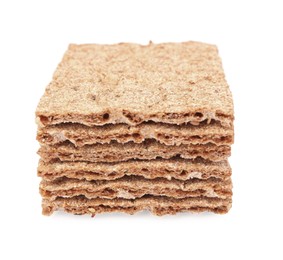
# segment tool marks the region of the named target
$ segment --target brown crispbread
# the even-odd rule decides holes
[[[78,161],[101,162],[111,162],[126,161],[132,159],[150,160],[158,158],[170,159],[175,156],[179,156],[185,159],[194,159],[199,157],[213,161],[221,161],[226,159],[230,156],[231,148],[225,145],[219,146],[211,144],[201,145],[190,145],[170,146],[170,150],[167,146],[155,141],[149,140],[148,142],[144,142],[140,144],[130,143],[121,144],[116,142],[109,144],[99,144],[87,145],[79,148],[70,143],[63,143],[59,145],[50,146],[46,145],[40,147],[38,153],[45,162],[57,160],[64,161]]]
[[[213,162],[209,161],[195,161],[180,159],[172,159],[166,160],[158,159],[156,160],[135,161],[133,160],[124,162],[112,163],[100,163],[78,162],[60,162],[48,163],[40,160],[38,167],[38,176],[42,177],[46,180],[52,181],[58,178],[65,177],[91,181],[92,180],[113,180],[127,176],[131,176],[131,175],[143,177],[147,179],[163,178],[170,179],[186,180],[194,178],[201,179],[216,178],[220,180],[224,180],[231,176],[231,168],[228,161]]]
[[[133,200],[123,199],[104,199],[100,198],[92,199],[87,199],[82,196],[77,196],[79,197],[65,198],[60,197],[53,200],[43,199],[42,206],[44,215],[51,215],[54,211],[62,209],[67,212],[75,214],[89,214],[93,215],[101,213],[112,212],[124,212],[129,214],[133,214],[140,211],[147,210],[156,215],[174,214],[187,211],[192,212],[197,212],[210,211],[216,213],[227,213],[231,207],[231,198],[225,199],[200,197],[194,198],[190,198],[178,199],[163,197],[147,196]]]
[[[234,113],[232,96],[226,81],[218,51],[216,46],[197,42],[169,43],[155,44],[151,43],[147,45],[124,43],[110,45],[88,44],[79,45],[71,44],[57,68],[37,107],[36,118],[38,125],[37,139],[41,145],[38,153],[41,157],[38,168],[38,176],[42,177],[40,186],[43,214],[50,215],[57,209],[76,214],[92,214],[111,212],[123,212],[131,214],[144,210],[148,210],[157,215],[172,214],[185,211],[196,212],[209,211],[217,213],[225,213],[229,211],[232,201],[231,169],[227,160],[234,140],[234,131],[233,127]]]
[[[120,143],[125,143],[131,141],[139,143],[151,138],[158,141],[163,144],[169,145],[192,144],[200,144],[213,143],[219,145],[232,145],[234,134],[233,129],[225,128],[218,124],[201,124],[201,126],[184,125],[180,126],[170,124],[154,123],[143,123],[137,126],[131,126],[124,124],[111,124],[103,126],[97,126],[89,127],[79,124],[70,124],[62,124],[40,128],[37,134],[37,140],[42,144],[52,145],[61,143],[67,140],[74,144],[76,146],[82,146],[88,144],[92,144],[99,143],[106,144],[112,141],[116,141]]]
[[[230,178],[224,181],[219,181],[218,179],[212,178],[206,180],[194,179],[185,181],[175,180],[167,180],[163,178],[153,179],[155,180],[149,180],[142,177],[133,176],[129,176],[111,181],[84,181],[75,179],[63,178],[51,181],[42,180],[40,186],[41,195],[45,198],[52,199],[56,199],[56,197],[72,197],[82,195],[89,199],[96,198],[102,198],[111,199],[115,198],[134,199],[147,195],[164,196],[175,198],[197,197],[201,196],[223,198],[231,197],[232,191],[232,184]]]
[[[196,125],[200,122],[213,120],[220,123],[226,127],[231,127],[234,119],[232,97],[224,75],[221,62],[216,46],[197,42],[186,42],[182,43],[170,43],[142,45],[125,43],[110,45],[99,45],[95,44],[83,45],[70,45],[62,60],[54,74],[53,78],[40,101],[36,111],[37,121],[40,126],[52,125],[66,122],[79,123],[90,126],[114,123],[125,123],[131,125],[136,125],[150,120],[156,122],[175,124],[191,123]]]

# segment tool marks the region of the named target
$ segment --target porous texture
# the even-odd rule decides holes
[[[174,214],[184,211],[198,212],[207,211],[218,213],[226,213],[230,209],[232,192],[231,169],[227,161],[234,136],[233,127],[234,115],[232,97],[224,75],[216,46],[194,42],[141,45],[125,43],[110,45],[70,45],[38,105],[36,112],[37,122],[39,127],[37,137],[42,146],[38,152],[41,158],[38,168],[38,175],[42,177],[40,191],[43,198],[43,214],[48,215],[59,209],[76,214],[92,214],[111,212],[123,212],[132,214],[146,209],[157,215]]]
[[[153,139],[163,144],[168,145],[195,144],[200,144],[213,143],[219,145],[232,145],[234,134],[232,129],[222,127],[218,124],[201,124],[200,126],[184,125],[180,126],[160,123],[144,123],[137,126],[130,126],[125,124],[121,124],[89,127],[79,124],[72,124],[62,124],[41,128],[38,130],[37,137],[38,141],[42,144],[52,145],[61,143],[67,140],[74,144],[76,146],[82,146],[88,144],[93,144],[98,143],[107,144],[112,141],[116,141],[120,143],[125,143],[132,141],[139,144],[147,139]]]
[[[142,177],[130,176],[111,181],[84,181],[75,179],[63,178],[52,181],[41,180],[40,189],[43,198],[56,199],[56,197],[72,197],[82,195],[89,199],[94,198],[102,198],[111,199],[115,198],[134,199],[139,198],[145,195],[164,196],[175,198],[197,197],[202,196],[209,197],[224,198],[231,197],[232,191],[232,184],[230,179],[223,181],[219,181],[218,179],[212,178],[205,180],[193,179],[185,181],[175,180],[167,180],[163,178],[149,180]]]
[[[125,123],[131,125],[136,125],[146,121],[162,122],[172,124],[181,124],[191,122],[194,126],[204,121],[209,123],[213,120],[220,123],[225,127],[232,127],[233,118],[233,103],[231,93],[226,81],[216,46],[197,42],[186,42],[182,43],[169,43],[141,45],[126,43],[107,45],[90,44],[86,45],[70,45],[61,62],[55,72],[52,79],[39,103],[36,111],[37,121],[40,126],[69,122],[85,124],[89,126],[96,125],[102,125],[110,123]]]
[[[151,160],[159,157],[161,158],[168,159],[177,156],[187,159],[194,159],[199,157],[213,161],[218,161],[225,160],[230,155],[231,147],[225,145],[219,146],[211,144],[201,145],[190,145],[170,146],[170,150],[167,145],[163,145],[158,142],[149,140],[150,141],[139,144],[131,143],[121,144],[114,142],[108,145],[102,144],[97,144],[80,147],[76,147],[70,143],[64,143],[60,145],[48,146],[41,146],[38,153],[44,161],[50,161],[58,159],[61,161],[78,161],[101,162],[111,162],[126,161],[132,159],[144,159]]]
[[[104,199],[100,198],[92,199],[88,199],[83,196],[77,196],[79,197],[67,198],[63,198],[59,197],[54,200],[43,199],[42,206],[44,215],[51,215],[56,210],[62,209],[67,212],[75,214],[89,214],[93,215],[101,213],[114,212],[122,212],[130,214],[145,210],[148,210],[156,215],[174,214],[187,211],[194,212],[210,211],[216,213],[227,213],[231,207],[231,198],[225,199],[200,197],[196,198],[192,198],[178,199],[163,197],[146,196],[135,200],[121,199]]]
[[[225,180],[231,176],[231,168],[228,161],[215,162],[199,160],[170,159],[168,160],[157,159],[157,160],[134,161],[134,160],[124,162],[112,163],[100,163],[78,162],[58,162],[50,163],[40,160],[38,167],[38,176],[50,181],[63,177],[73,178],[81,180],[113,180],[121,178],[125,176],[140,176],[149,179],[161,178],[182,180],[195,179],[202,179],[204,180],[212,177],[221,180]]]

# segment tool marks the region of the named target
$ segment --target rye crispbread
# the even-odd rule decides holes
[[[201,158],[213,161],[221,161],[227,159],[230,155],[231,147],[226,145],[219,146],[211,144],[201,145],[190,145],[170,146],[170,150],[167,146],[155,141],[150,140],[140,144],[130,143],[121,144],[116,142],[109,144],[101,144],[87,145],[79,148],[70,143],[63,143],[59,145],[50,146],[46,145],[40,147],[38,153],[45,162],[57,160],[64,161],[78,161],[101,162],[111,162],[126,161],[132,159],[152,160],[161,157],[159,158],[169,159],[175,156],[179,156],[185,159],[193,159],[201,157]]]
[[[99,198],[93,199],[87,199],[81,195],[77,197],[69,198],[57,198],[54,200],[43,199],[42,206],[44,216],[45,215],[51,215],[54,211],[62,209],[67,212],[75,214],[89,214],[93,215],[101,213],[114,212],[122,212],[132,214],[145,210],[148,210],[156,215],[175,214],[181,212],[198,212],[209,211],[222,214],[228,212],[231,207],[231,198],[225,199],[200,197],[194,198],[177,199],[162,197],[146,196],[135,200],[121,199],[103,199]]]
[[[110,123],[125,123],[131,125],[136,125],[149,120],[171,124],[181,124],[190,122],[195,125],[206,120],[208,124],[212,120],[220,123],[225,127],[232,127],[234,117],[232,96],[226,81],[216,46],[197,42],[185,42],[183,43],[168,43],[143,45],[124,43],[109,45],[88,44],[84,45],[70,45],[37,107],[36,114],[39,126],[43,126],[67,122],[78,123],[90,126],[95,125],[102,125]]]
[[[73,178],[83,180],[113,180],[127,176],[140,176],[147,179],[164,178],[171,180],[171,179],[186,180],[194,178],[201,179],[216,178],[220,180],[224,180],[231,176],[231,168],[228,161],[212,162],[199,160],[195,161],[180,159],[172,159],[166,160],[159,159],[155,160],[134,161],[134,160],[124,162],[112,163],[100,163],[78,162],[60,162],[48,163],[40,160],[38,167],[38,176],[50,181],[63,177]]]
[[[39,129],[37,135],[37,140],[42,144],[54,145],[55,144],[61,143],[67,140],[71,142],[76,146],[82,146],[88,144],[102,143],[103,144],[109,143],[112,141],[116,141],[120,143],[125,143],[132,141],[136,143],[140,143],[151,138],[156,140],[163,144],[169,145],[192,144],[200,144],[213,143],[219,145],[231,145],[233,142],[233,129],[225,128],[222,127],[218,124],[203,124],[200,126],[185,125],[181,126],[158,123],[143,123],[137,126],[131,126],[124,124],[111,124],[103,126],[96,126],[90,127],[79,124],[61,124],[53,126],[49,126]]]
[[[145,195],[164,196],[175,198],[197,197],[201,196],[223,198],[231,197],[232,191],[232,184],[230,178],[224,181],[219,181],[219,179],[211,178],[206,180],[194,179],[185,181],[175,180],[169,180],[162,178],[151,180],[135,176],[129,176],[111,181],[87,181],[65,178],[58,179],[54,181],[47,181],[43,179],[40,184],[41,195],[45,198],[52,199],[56,199],[56,197],[72,197],[82,195],[89,199],[96,198],[102,198],[111,199],[115,198],[134,199],[139,198]]]

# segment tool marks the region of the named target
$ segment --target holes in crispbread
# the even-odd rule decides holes
[[[139,139],[141,137],[139,133],[133,133],[133,135],[132,135],[134,139]]]
[[[142,120],[138,115],[125,110],[123,112],[123,116],[124,116],[131,122],[136,124],[142,122]]]
[[[103,117],[104,120],[108,120],[110,117],[109,113],[105,113],[104,112]]]
[[[199,140],[203,138],[197,135],[195,135],[190,137],[192,140]]]
[[[107,188],[103,190],[102,193],[103,196],[108,196],[115,195],[115,191],[109,188]]]
[[[46,124],[49,122],[48,117],[44,116],[39,116],[40,122],[45,125]]]
[[[194,115],[195,118],[197,118],[201,119],[203,116],[203,114],[199,112],[196,112]]]

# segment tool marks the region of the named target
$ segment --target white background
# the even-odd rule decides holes
[[[0,1],[0,65],[1,161],[0,168],[1,174],[0,259],[86,259],[257,259],[283,259],[282,247],[283,233],[282,195],[283,185],[282,155],[283,69],[283,10],[278,1],[96,1]],[[146,213],[130,216],[121,214],[101,215],[94,218],[87,216],[75,216],[59,213],[47,218],[41,215],[41,200],[38,190],[39,179],[36,175],[38,145],[35,140],[36,130],[34,113],[37,103],[69,43],[101,43],[134,42],[146,44],[150,39],[154,42],[194,40],[218,44],[228,82],[232,90],[235,104],[235,142],[231,159],[234,187],[233,206],[228,215],[200,214],[182,214],[175,216],[156,217]]]

